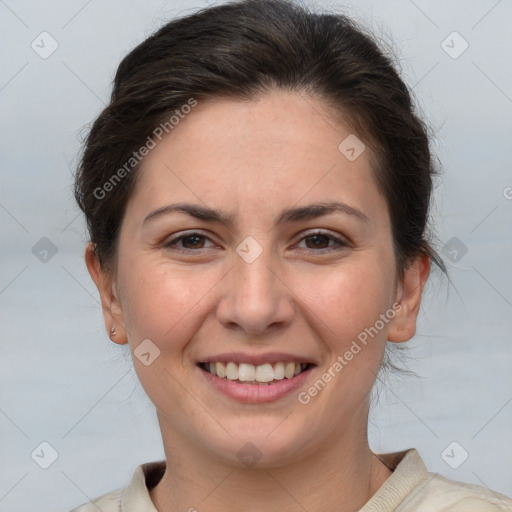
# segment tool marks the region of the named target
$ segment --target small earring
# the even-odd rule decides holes
[[[116,336],[117,333],[115,327],[111,327],[110,331],[110,335],[112,336]]]

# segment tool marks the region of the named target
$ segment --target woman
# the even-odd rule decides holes
[[[87,219],[91,240],[86,250],[86,264],[101,296],[106,327],[113,342],[129,345],[138,377],[157,410],[167,460],[139,465],[129,485],[75,509],[79,511],[274,511],[511,511],[512,501],[504,495],[429,473],[415,449],[385,454],[373,454],[367,442],[368,399],[380,369],[387,363],[386,342],[401,343],[412,338],[431,261],[446,270],[426,236],[434,170],[425,126],[415,114],[409,92],[392,65],[369,36],[343,15],[319,15],[282,0],[248,0],[212,7],[167,24],[126,56],[117,70],[111,102],[91,127],[76,179],[76,198]]]

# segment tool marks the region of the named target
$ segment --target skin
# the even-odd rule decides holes
[[[85,261],[101,295],[106,328],[116,327],[115,343],[128,344],[133,352],[143,339],[150,339],[161,353],[148,367],[133,357],[139,379],[157,410],[167,461],[166,474],[149,495],[159,512],[184,511],[194,507],[202,512],[246,510],[251,511],[356,511],[364,505],[392,473],[370,450],[367,439],[369,396],[382,362],[386,341],[403,342],[414,336],[422,291],[430,270],[429,259],[422,255],[410,264],[401,283],[397,281],[387,201],[377,189],[367,149],[354,161],[349,161],[337,148],[352,131],[339,119],[335,120],[321,101],[295,92],[273,91],[249,101],[218,99],[200,103],[144,160],[121,227],[115,274],[104,272],[89,244]],[[276,351],[299,355],[317,364],[302,388],[272,403],[246,405],[220,394],[202,379],[196,361],[222,352],[266,353]],[[361,332],[397,303],[402,307],[384,327],[306,406],[297,401],[297,392],[306,390],[343,355]],[[282,210],[324,201],[341,201],[365,213],[368,221],[338,211],[318,218],[281,225],[274,223]],[[232,227],[174,212],[142,224],[149,212],[175,202],[189,202],[233,214]],[[250,235],[264,251],[250,264],[236,253],[237,246]],[[236,454],[249,441],[262,453],[257,465],[248,468]],[[183,240],[171,247],[163,246],[173,236],[193,231],[207,238]],[[318,229],[328,236],[311,240],[311,231]],[[344,239],[347,245],[339,247],[329,235]]]

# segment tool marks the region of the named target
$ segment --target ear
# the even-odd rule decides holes
[[[90,243],[86,246],[85,255],[85,259],[88,270],[91,277],[95,283],[100,295],[106,330],[113,342],[120,344],[127,344],[127,338],[125,329],[121,304],[117,296],[114,277],[102,269],[98,256],[94,249],[94,244]],[[111,328],[115,328],[115,334],[111,334]]]
[[[395,309],[396,313],[394,318],[390,321],[390,327],[388,331],[388,341],[398,343],[410,340],[414,335],[416,331],[416,322],[419,311],[423,290],[430,272],[430,258],[425,255],[421,254],[405,269],[403,281],[398,285],[397,290],[396,301],[400,304]]]

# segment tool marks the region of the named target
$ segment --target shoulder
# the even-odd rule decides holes
[[[418,452],[413,448],[406,451],[377,455],[393,472],[375,495],[360,512],[459,512],[512,512],[512,499],[500,493],[479,485],[465,483],[449,479],[437,473],[429,472]]]
[[[428,473],[418,487],[417,494],[405,503],[404,512],[410,509],[419,512],[434,510],[441,512],[512,512],[512,499],[502,494],[482,486],[452,480],[435,473]]]
[[[70,511],[71,512],[98,512],[99,509],[103,512],[121,512],[121,496],[122,490],[117,490],[101,496]]]
[[[71,512],[126,512],[129,510],[144,510],[148,512],[157,512],[151,500],[148,490],[155,486],[162,477],[165,471],[166,465],[165,461],[157,461],[142,464],[137,467],[128,486],[100,496],[70,511]]]

